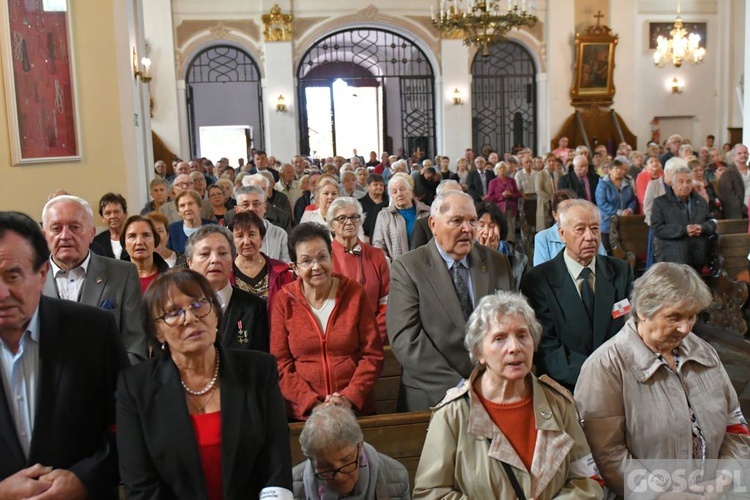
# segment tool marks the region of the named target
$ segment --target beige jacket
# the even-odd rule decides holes
[[[678,376],[656,358],[639,337],[634,320],[630,319],[619,333],[594,352],[583,365],[575,390],[575,398],[583,423],[584,430],[605,485],[619,496],[623,496],[623,473],[626,459],[692,459],[692,427],[685,393]],[[680,360],[679,372],[706,440],[708,459],[750,458],[750,439],[746,435],[727,433],[727,427],[744,423],[736,393],[714,349],[692,332],[682,342],[679,348]]]
[[[547,202],[552,199],[555,189],[553,176],[546,168],[538,172],[535,178],[535,189],[537,197],[536,224],[536,231],[538,232],[547,228],[545,221],[546,209]]]
[[[416,475],[413,498],[488,499],[514,499],[516,496],[500,461],[507,463],[511,466],[527,498],[543,500],[551,498],[577,500],[602,498],[602,488],[591,477],[596,475],[590,451],[581,428],[571,396],[557,383],[546,377],[539,379],[530,374],[533,386],[533,405],[536,418],[537,439],[530,473],[525,467],[509,442],[491,420],[473,391],[472,384],[480,371],[476,368],[468,381],[464,381],[459,387],[449,390],[445,398],[434,411]]]
[[[376,220],[373,234],[372,245],[383,250],[390,263],[410,250],[409,239],[404,218],[400,215],[395,205],[392,204],[382,209],[379,213]],[[418,219],[429,216],[430,212],[430,207],[415,199],[414,202]]]

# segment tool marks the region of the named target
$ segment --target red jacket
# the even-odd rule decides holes
[[[340,281],[336,295],[335,304],[324,336],[303,294],[301,278],[285,286],[277,293],[272,307],[270,340],[272,353],[277,357],[280,389],[287,402],[287,413],[292,419],[305,420],[316,403],[324,401],[326,396],[338,392],[349,399],[361,415],[374,412],[375,402],[374,385],[380,374],[384,358],[382,344],[375,319],[362,285],[346,277],[334,274]]]
[[[383,344],[388,345],[385,320],[387,301],[390,283],[390,275],[389,268],[384,252],[380,249],[358,241],[359,253],[349,253],[341,243],[334,239],[332,243],[333,264],[335,273],[342,274],[361,284],[364,288],[370,307],[374,312]]]

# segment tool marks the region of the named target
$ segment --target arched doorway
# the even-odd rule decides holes
[[[302,153],[319,157],[338,155],[349,157],[353,148],[366,157],[370,150],[396,152],[401,147],[407,155],[421,147],[428,157],[435,154],[435,118],[434,71],[425,53],[413,41],[387,30],[372,28],[354,28],[333,33],[315,43],[302,58],[297,70],[300,129],[300,149]]]
[[[485,57],[478,51],[472,64],[472,113],[473,147],[478,152],[485,145],[489,145],[492,149],[502,153],[512,151],[514,147],[521,146],[535,148],[537,136],[536,123],[536,90],[535,81],[536,69],[531,54],[519,44],[512,41],[501,43],[495,43],[490,46],[490,55]]]
[[[218,157],[212,158],[208,153],[206,144],[213,144],[211,151],[226,151],[218,156],[236,157],[229,151],[237,151],[244,139],[244,152],[237,155],[248,158],[250,148],[263,149],[264,137],[263,125],[261,77],[259,67],[248,53],[232,45],[214,45],[198,53],[189,64],[185,77],[186,84],[188,127],[191,156],[205,156],[215,161]]]

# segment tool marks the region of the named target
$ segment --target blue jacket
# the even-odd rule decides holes
[[[637,206],[637,200],[632,185],[627,177],[623,177],[619,191],[608,175],[606,175],[599,181],[596,191],[596,204],[599,209],[601,217],[600,228],[602,233],[610,233],[610,217],[619,214],[624,210],[629,209],[635,213]]]
[[[172,222],[168,227],[169,238],[167,245],[168,248],[180,254],[184,254],[186,242],[187,242],[188,238],[183,229],[185,225],[183,221]],[[202,225],[211,224],[217,224],[215,220],[202,219]]]

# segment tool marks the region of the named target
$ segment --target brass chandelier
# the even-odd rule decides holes
[[[678,68],[686,61],[691,64],[696,64],[702,62],[705,54],[705,49],[700,46],[700,35],[693,33],[688,33],[683,24],[680,15],[680,5],[678,1],[677,12],[677,16],[673,28],[670,33],[671,38],[667,38],[663,36],[657,37],[657,48],[653,55],[654,64],[663,68],[666,64],[671,63]]]
[[[504,35],[513,28],[520,28],[524,26],[533,27],[539,19],[534,15],[535,7],[535,1],[519,0],[440,0],[438,13],[431,7],[432,24],[447,38],[462,38],[465,46],[481,46],[483,57],[489,56],[489,47],[491,43],[504,40]]]

